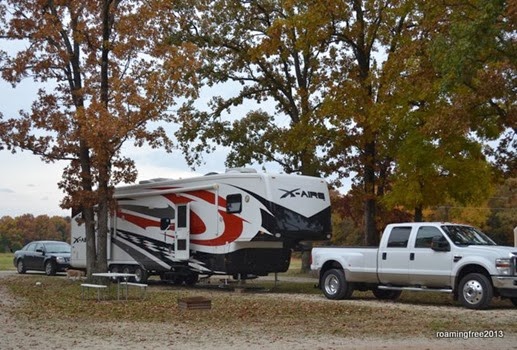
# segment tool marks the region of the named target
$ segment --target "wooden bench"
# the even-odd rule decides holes
[[[128,286],[132,286],[140,288],[141,292],[141,298],[144,298],[145,296],[148,285],[147,284],[130,282],[125,281],[121,281],[119,284],[122,286],[125,286],[126,300],[128,297]]]
[[[83,300],[84,298],[85,290],[89,288],[93,289],[97,289],[97,295],[99,302],[100,300],[101,294],[101,290],[103,290],[107,289],[107,285],[91,284],[81,284],[81,296]]]

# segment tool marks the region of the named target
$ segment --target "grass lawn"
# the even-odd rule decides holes
[[[13,254],[11,253],[0,253],[0,271],[7,270],[15,270],[15,268],[13,264]]]

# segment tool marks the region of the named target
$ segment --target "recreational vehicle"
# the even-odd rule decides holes
[[[195,284],[200,276],[230,275],[237,279],[251,278],[269,273],[284,272],[288,269],[292,250],[302,241],[328,240],[331,235],[330,199],[326,182],[319,178],[295,175],[258,173],[252,169],[239,169],[220,174],[213,173],[199,177],[179,180],[159,179],[144,181],[139,184],[117,188],[114,195],[118,206],[110,221],[110,232],[108,236],[108,265],[110,271],[135,273],[137,282],[145,282],[151,274],[178,283]],[[72,221],[71,240],[72,245],[71,264],[74,268],[86,268],[86,243],[84,226],[80,225],[80,216],[75,216]]]

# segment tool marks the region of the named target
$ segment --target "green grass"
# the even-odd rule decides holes
[[[13,264],[13,254],[11,253],[0,253],[0,271],[7,270],[15,270],[15,268]]]

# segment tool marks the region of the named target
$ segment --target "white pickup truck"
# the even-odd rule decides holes
[[[498,246],[482,232],[470,226],[450,223],[430,223],[423,222],[391,224],[387,226],[382,236],[379,248],[373,247],[321,247],[313,249],[311,269],[319,273],[319,286],[327,298],[332,299],[350,298],[354,290],[371,290],[378,299],[397,299],[403,290],[420,291],[432,291],[453,293],[455,300],[459,299],[465,307],[475,309],[484,309],[489,307],[492,297],[497,296],[511,299],[512,303],[517,307],[517,247]]]

